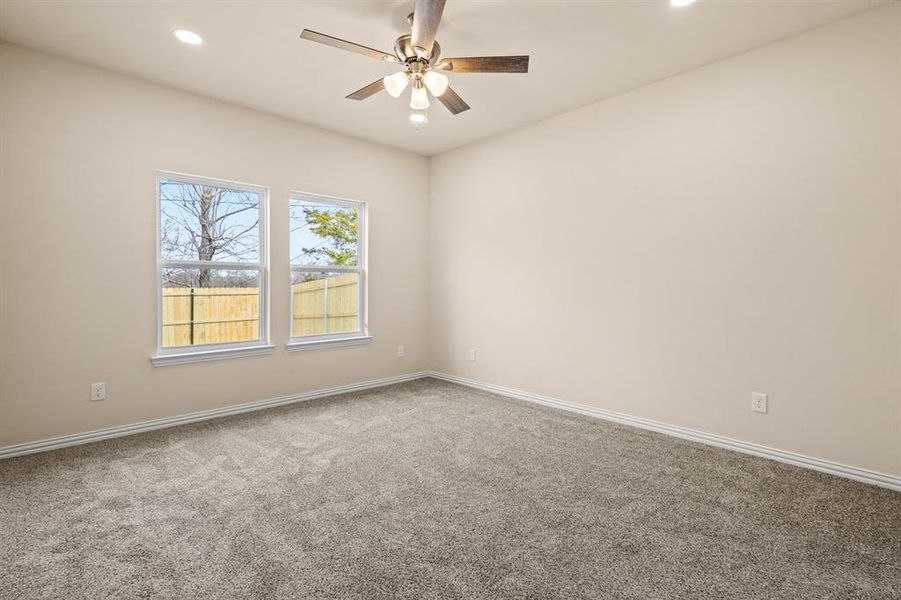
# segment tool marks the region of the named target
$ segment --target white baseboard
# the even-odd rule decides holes
[[[176,416],[145,421],[128,425],[113,427],[82,433],[8,446],[0,448],[0,459],[29,454],[109,439],[226,416],[250,412],[350,392],[380,387],[419,379],[429,376],[426,371],[407,374],[317,390],[286,396],[235,405]]]
[[[3,447],[0,447],[0,459],[40,452],[171,427],[226,416],[240,414],[355,391],[370,389],[429,377],[474,388],[512,398],[545,405],[659,433],[774,460],[895,490],[901,492],[901,477],[889,475],[747,442],[607,410],[594,408],[527,392],[434,371],[423,371],[301,393],[297,394],[142,422]]]
[[[429,371],[428,375],[433,378],[450,382],[516,399],[537,403],[614,422],[657,432],[688,440],[757,456],[871,484],[901,492],[901,477],[876,472],[782,450],[677,426],[607,410],[594,408],[557,399],[434,371]]]

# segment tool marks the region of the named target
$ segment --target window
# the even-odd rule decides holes
[[[349,345],[369,342],[365,320],[365,259],[364,255],[365,207],[364,203],[295,192],[290,199],[291,339],[288,350],[303,350],[326,345]]]
[[[265,241],[267,190],[262,187],[160,172],[157,178],[158,210],[158,347],[152,362],[159,365],[269,352],[274,347],[267,345],[266,302],[266,245]]]

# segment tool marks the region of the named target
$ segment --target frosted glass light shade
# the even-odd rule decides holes
[[[392,97],[397,98],[403,93],[409,82],[409,76],[405,71],[401,71],[387,76],[383,78],[383,83],[386,90]]]
[[[429,107],[428,93],[425,87],[421,85],[414,86],[411,97],[410,107],[415,110],[423,110]]]
[[[442,95],[448,89],[448,79],[446,75],[433,71],[428,71],[423,78],[425,85],[432,94],[437,97]]]

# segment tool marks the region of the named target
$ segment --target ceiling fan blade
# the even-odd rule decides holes
[[[414,6],[411,41],[414,47],[422,49],[421,57],[430,57],[446,0],[416,0]]]
[[[470,109],[470,107],[452,88],[448,87],[444,93],[436,98],[453,114],[455,115]]]
[[[383,79],[381,78],[345,97],[348,99],[357,100],[361,101],[385,89]]]
[[[442,59],[435,68],[450,71],[456,73],[528,73],[529,55],[520,56],[471,57],[448,58]]]
[[[310,30],[304,29],[300,36],[303,39],[315,42],[364,55],[369,57],[388,62],[399,62],[396,56],[382,51],[357,44],[338,38]]]

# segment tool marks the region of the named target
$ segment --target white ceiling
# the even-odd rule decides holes
[[[671,8],[666,0],[543,1],[535,0],[448,0],[438,38],[445,56],[531,54],[529,74],[451,74],[451,85],[473,108],[453,117],[435,100],[429,112],[430,124],[418,130],[407,122],[409,98],[394,99],[383,93],[362,102],[343,99],[347,94],[392,71],[390,64],[298,39],[301,29],[308,28],[391,52],[395,38],[408,31],[405,19],[413,0],[286,1],[138,0],[0,0],[0,38],[5,40],[374,141],[428,155],[434,154],[658,80],[689,69],[885,3],[881,0],[700,0],[685,8]],[[176,41],[171,32],[182,27],[198,32],[206,42],[192,48]]]

